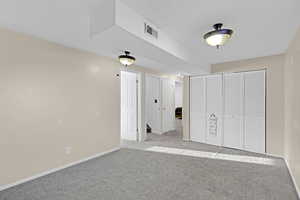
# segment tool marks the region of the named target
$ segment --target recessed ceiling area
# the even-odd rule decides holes
[[[234,0],[222,1],[200,0],[191,0],[187,2],[176,0],[153,1],[139,0],[121,0],[126,4],[139,12],[140,14],[149,19],[159,27],[194,53],[193,57],[195,62],[203,63],[218,63],[228,61],[258,57],[282,53],[286,50],[288,45],[295,33],[300,22],[300,14],[298,10],[300,6],[300,0],[294,0],[278,1],[266,0],[238,1]],[[226,28],[230,28],[234,30],[234,34],[232,40],[219,51],[206,45],[202,38],[203,34],[211,30],[213,24],[221,22]]]
[[[95,12],[102,13],[102,4],[108,2],[103,0],[35,0],[20,1],[16,0],[2,0],[0,10],[1,14],[0,26],[39,37],[68,46],[92,52],[117,59],[118,55],[124,50],[130,50],[137,60],[135,64],[169,73],[176,73],[197,74],[209,72],[211,64],[283,53],[294,35],[299,24],[300,13],[296,9],[300,7],[300,0],[274,1],[270,0],[234,1],[236,0],[221,1],[199,0],[184,1],[172,0],[157,1],[137,0],[116,0],[129,8],[141,18],[150,23],[166,36],[171,48],[164,48],[165,43],[152,43],[139,37],[123,27],[115,21],[107,27],[109,31],[105,30],[95,35],[91,34],[91,18]],[[235,30],[232,39],[224,46],[219,49],[208,46],[203,39],[203,34],[213,29],[212,25],[219,22],[223,23],[225,27]],[[116,13],[111,13],[112,21]],[[181,51],[172,52],[172,48]],[[125,19],[122,15],[119,19]]]

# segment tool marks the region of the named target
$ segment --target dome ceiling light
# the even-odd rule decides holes
[[[204,35],[204,38],[208,44],[212,46],[216,46],[218,48],[226,43],[231,37],[233,33],[233,30],[229,29],[222,29],[223,24],[222,23],[218,23],[213,26],[215,30],[209,32]]]
[[[118,58],[119,58],[119,62],[123,65],[127,67],[128,66],[132,65],[135,61],[136,59],[132,56],[131,56],[129,51],[124,51],[125,54],[120,55]]]

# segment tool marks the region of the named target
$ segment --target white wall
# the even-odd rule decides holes
[[[175,84],[175,108],[178,107],[182,107],[183,93],[183,83],[178,81],[176,81]]]
[[[146,77],[146,123],[147,123],[151,126],[153,134],[154,133],[161,134],[162,132],[161,127],[161,102],[162,98],[161,97],[161,90],[160,77],[147,74]],[[155,103],[155,100],[157,100],[157,103]]]
[[[162,117],[162,131],[163,133],[175,130],[175,84],[174,80],[165,78],[162,78],[161,81],[161,85],[162,103],[161,107]]]

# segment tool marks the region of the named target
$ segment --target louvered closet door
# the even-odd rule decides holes
[[[245,130],[245,150],[261,153],[265,153],[265,71],[256,71],[254,72],[248,72],[244,73],[245,95]]]
[[[223,104],[222,83],[222,75],[211,75],[206,77],[206,102],[207,122],[206,137],[206,141],[208,144],[217,145],[222,145],[222,128],[223,108],[222,110]]]
[[[206,106],[205,99],[206,101],[205,90],[205,77],[192,77],[190,80],[190,136],[192,141],[201,142],[205,142],[206,126]]]
[[[224,123],[223,127],[224,141],[223,145],[226,147],[241,149],[243,149],[243,99],[244,95],[243,90],[243,73],[233,73],[231,74],[224,74]]]

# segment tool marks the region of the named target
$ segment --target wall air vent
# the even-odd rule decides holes
[[[145,34],[150,35],[152,37],[156,38],[157,40],[158,36],[158,31],[153,28],[153,27],[146,23],[144,23],[144,30]]]

